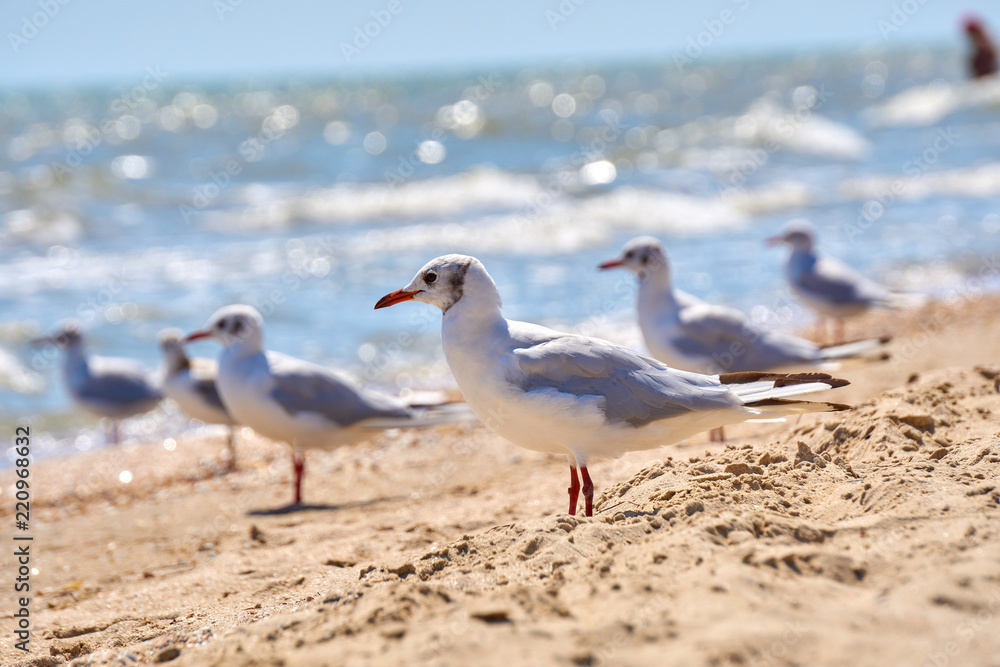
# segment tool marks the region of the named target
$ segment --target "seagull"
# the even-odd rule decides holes
[[[885,287],[863,276],[850,267],[836,259],[818,255],[815,249],[815,229],[808,221],[798,220],[789,223],[782,234],[766,239],[769,245],[788,244],[793,248],[786,267],[787,277],[792,289],[798,297],[819,314],[817,329],[821,339],[826,340],[825,317],[835,318],[836,326],[836,342],[841,343],[844,339],[844,319],[867,311],[873,308],[894,308],[917,304],[922,301],[921,295],[893,293]]]
[[[452,254],[432,260],[404,287],[381,298],[375,305],[376,310],[414,299],[442,309],[442,340],[445,358],[471,410],[490,428],[514,444],[536,451],[566,455],[570,466],[569,513],[575,515],[580,492],[584,495],[586,516],[593,516],[594,485],[587,467],[590,460],[671,444],[710,428],[757,419],[771,420],[790,414],[848,409],[848,405],[790,400],[790,396],[847,385],[847,381],[819,373],[784,374],[752,372],[706,375],[672,369],[661,362],[600,339],[558,332],[538,325],[504,319],[498,288],[480,261],[474,257]]]
[[[119,420],[151,411],[162,400],[162,394],[150,379],[145,369],[134,360],[114,357],[87,356],[81,324],[75,320],[68,320],[63,322],[55,334],[32,341],[35,346],[56,345],[63,350],[63,375],[71,396],[78,407],[110,420],[109,439],[111,443],[119,443]]]
[[[304,449],[332,449],[368,439],[385,429],[430,426],[469,418],[464,406],[448,404],[413,407],[398,398],[361,389],[345,376],[320,366],[277,352],[265,351],[263,343],[263,316],[249,305],[231,305],[219,309],[209,320],[205,328],[188,334],[183,342],[212,337],[225,346],[219,358],[216,385],[223,402],[234,419],[271,439],[290,444],[294,474],[294,506],[301,506],[301,490],[305,464]]]
[[[670,265],[662,244],[654,237],[642,236],[628,242],[619,258],[606,261],[599,265],[599,269],[625,268],[635,273],[639,281],[637,305],[638,320],[646,346],[653,357],[677,369],[707,373],[746,371],[766,371],[790,366],[827,368],[836,360],[854,356],[875,348],[885,340],[871,339],[833,347],[821,347],[806,339],[758,325],[738,309],[707,303],[673,286]]]
[[[230,468],[236,467],[235,437],[235,423],[222,401],[215,383],[218,367],[216,361],[203,358],[189,358],[185,351],[183,342],[184,334],[180,329],[165,329],[159,333],[159,341],[165,362],[163,389],[164,394],[178,404],[184,413],[193,418],[209,424],[221,424],[229,426],[228,449],[229,453],[228,462]]]

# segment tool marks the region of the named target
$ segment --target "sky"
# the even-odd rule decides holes
[[[838,0],[832,3],[797,0],[508,0],[502,3],[450,0],[270,0],[5,0],[0,9],[0,86],[85,85],[129,81],[153,66],[177,81],[262,76],[429,72],[510,65],[673,58],[700,41],[704,55],[717,56],[868,47],[887,48],[917,44],[961,44],[958,20],[968,10],[976,11],[992,25],[1000,25],[1000,8],[994,0],[959,4],[937,0]]]

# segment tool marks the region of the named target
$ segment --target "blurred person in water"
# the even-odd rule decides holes
[[[981,19],[974,16],[969,16],[964,21],[964,27],[971,49],[968,63],[970,77],[974,79],[996,74],[998,66],[997,50]]]

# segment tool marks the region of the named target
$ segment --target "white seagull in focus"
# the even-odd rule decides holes
[[[218,366],[215,360],[188,356],[184,348],[184,333],[178,329],[167,329],[160,332],[159,341],[165,364],[164,370],[163,391],[166,396],[176,402],[184,413],[193,418],[209,424],[229,425],[228,452],[228,466],[233,470],[236,466],[235,437],[235,423],[222,401],[215,383]]]
[[[291,444],[294,475],[294,505],[301,505],[301,488],[305,465],[304,450],[312,448],[329,450],[368,439],[385,429],[428,426],[467,419],[469,415],[465,405],[448,404],[414,407],[397,398],[361,389],[348,378],[326,368],[284,354],[263,350],[263,316],[249,305],[231,305],[219,309],[210,319],[206,327],[187,336],[183,342],[212,337],[225,346],[219,358],[216,385],[223,402],[234,419],[273,440]]]
[[[806,220],[795,220],[787,224],[782,234],[767,239],[769,245],[789,244],[792,249],[786,268],[787,278],[794,293],[820,316],[817,324],[821,341],[826,339],[825,317],[834,318],[836,325],[835,343],[844,342],[844,319],[867,311],[873,308],[895,308],[917,305],[923,301],[922,295],[894,293],[887,288],[865,277],[847,265],[832,257],[818,255],[815,246],[815,228]]]
[[[596,457],[616,457],[628,451],[653,449],[719,426],[757,419],[769,420],[789,414],[841,410],[849,406],[788,399],[792,396],[849,384],[825,374],[734,373],[721,375],[705,375],[671,369],[662,363],[604,340],[559,332],[537,325],[504,319],[497,287],[480,261],[472,257],[452,254],[431,261],[403,288],[379,299],[376,309],[411,300],[432,304],[443,310],[442,341],[447,362],[470,407],[487,426],[515,444],[536,451],[566,455],[570,465],[569,512],[575,514],[579,495],[582,490],[587,517],[593,514],[594,486],[586,466]]]
[[[118,422],[123,419],[145,413],[153,409],[163,399],[160,390],[155,386],[146,370],[136,361],[124,358],[87,356],[81,324],[73,319],[62,322],[58,331],[51,336],[35,339],[32,343],[37,346],[55,345],[63,350],[63,375],[71,396],[78,407],[110,420],[109,439],[111,443],[119,443]]]
[[[627,243],[620,257],[600,264],[599,269],[625,268],[636,274],[639,284],[637,303],[638,322],[647,348],[652,356],[674,368],[707,373],[746,371],[765,371],[792,366],[829,368],[834,361],[858,355],[878,347],[884,340],[870,339],[833,347],[821,347],[806,339],[758,325],[738,309],[708,303],[674,287],[668,258],[661,243],[655,237],[637,237]]]

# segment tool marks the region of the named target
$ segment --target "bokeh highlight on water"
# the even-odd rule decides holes
[[[220,305],[246,301],[266,312],[268,346],[350,371],[364,382],[397,391],[450,383],[438,343],[439,314],[419,305],[373,313],[376,298],[405,284],[425,261],[445,252],[472,253],[484,260],[504,295],[508,316],[560,326],[638,346],[631,278],[598,273],[594,268],[634,235],[650,232],[664,240],[680,287],[713,301],[732,304],[778,326],[803,326],[810,318],[789,299],[782,277],[783,252],[763,247],[762,240],[792,218],[807,217],[817,223],[823,248],[891,285],[936,293],[994,287],[1000,238],[1000,95],[994,82],[974,87],[962,81],[962,54],[956,50],[847,53],[747,60],[547,67],[403,78],[192,83],[177,80],[152,63],[139,79],[106,89],[6,91],[0,94],[0,196],[5,203],[0,224],[0,375],[3,423],[30,415],[50,448],[86,448],[102,441],[94,419],[74,413],[62,385],[54,350],[32,350],[27,341],[69,316],[84,320],[93,353],[135,357],[152,368],[160,363],[155,334],[164,327],[196,328]],[[126,429],[134,437],[174,433],[188,422],[168,407]],[[200,343],[193,352],[213,357],[218,349]]]

